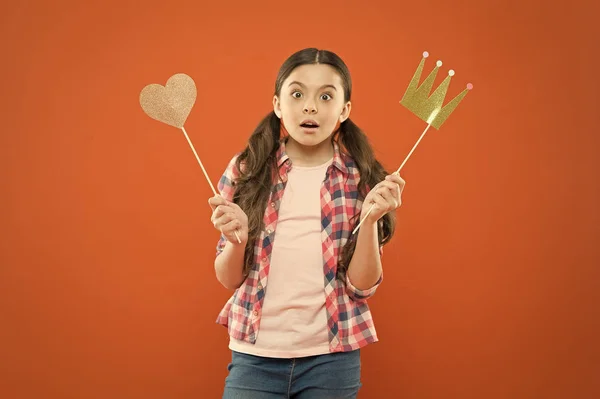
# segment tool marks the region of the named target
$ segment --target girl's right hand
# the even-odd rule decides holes
[[[248,238],[248,221],[247,216],[237,204],[227,201],[219,195],[210,198],[208,202],[213,211],[211,218],[214,227],[222,233],[226,237],[228,241],[235,245],[246,245]],[[236,231],[241,241],[241,244],[238,241],[235,233]]]

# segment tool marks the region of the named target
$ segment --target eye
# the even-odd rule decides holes
[[[331,94],[325,93],[321,95],[321,99],[325,101],[328,101],[332,99],[332,96],[330,95]]]
[[[297,98],[301,98],[302,94],[302,93],[298,91],[294,91],[292,94],[292,97]]]

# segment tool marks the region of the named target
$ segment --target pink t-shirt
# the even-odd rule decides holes
[[[330,162],[314,167],[293,166],[288,175],[288,179],[280,206],[272,253],[267,287],[263,305],[259,332],[255,345],[231,338],[229,349],[258,356],[283,358],[300,357],[329,353],[329,344],[325,303],[323,255],[322,251],[320,190]]]

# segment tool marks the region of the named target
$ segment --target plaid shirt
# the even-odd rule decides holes
[[[352,232],[350,221],[355,214],[360,214],[362,202],[358,198],[359,171],[354,162],[349,156],[341,152],[338,145],[334,142],[334,157],[332,163],[327,170],[327,177],[321,187],[320,196],[322,208],[322,243],[324,266],[324,293],[329,335],[330,352],[335,352],[355,350],[378,340],[367,301],[375,292],[382,280],[382,275],[374,286],[366,290],[357,289],[346,276],[345,283],[336,278],[337,260],[339,252]],[[277,163],[281,178],[275,174],[274,184],[264,216],[264,228],[254,247],[254,266],[242,284],[233,294],[219,314],[216,322],[226,327],[231,337],[251,343],[255,343],[259,329],[263,300],[267,291],[270,260],[276,229],[279,208],[287,180],[287,173],[291,168],[291,162],[285,151],[285,144],[282,140],[277,155]],[[239,173],[235,167],[236,155],[230,162],[218,184],[219,191],[226,200],[233,202],[234,182]],[[221,253],[226,243],[226,238],[222,235],[217,244],[217,256]]]

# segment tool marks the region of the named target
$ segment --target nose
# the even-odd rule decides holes
[[[312,114],[316,114],[317,113],[317,109],[315,103],[311,101],[307,101],[304,105],[304,110],[303,108],[304,113]]]

